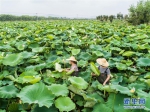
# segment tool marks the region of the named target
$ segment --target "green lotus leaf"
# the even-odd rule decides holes
[[[4,58],[3,63],[4,65],[15,66],[19,64],[23,59],[22,55],[20,54],[10,54],[5,57]]]
[[[8,86],[4,86],[0,88],[0,98],[12,98],[16,97],[17,93],[18,93],[18,89],[13,85],[6,85]]]
[[[55,70],[61,72],[64,70],[62,69],[60,64],[59,63],[55,63]]]
[[[9,112],[19,112],[19,104],[14,102],[11,104],[10,104],[8,108]]]
[[[32,112],[58,112],[58,110],[53,104],[52,106],[48,108],[44,106],[43,107],[39,107],[37,104],[36,107],[35,105],[31,111]]]
[[[22,77],[18,77],[15,81],[19,83],[23,83],[21,84],[25,83],[29,83],[33,84],[38,82],[42,79],[41,78],[40,76],[20,76]]]
[[[94,101],[87,101],[84,105],[84,107],[92,107],[97,103]]]
[[[130,75],[129,80],[130,83],[135,82],[138,77],[139,76],[131,76]]]
[[[100,112],[98,111],[105,112],[113,112],[113,110],[109,107],[104,104],[100,103],[98,103],[93,107],[93,111],[91,112]]]
[[[48,87],[52,92],[55,96],[67,96],[69,92],[67,87],[64,85],[56,84],[52,84],[52,85]]]
[[[78,65],[79,67],[83,67],[87,66],[87,61],[81,60],[79,62],[78,60]]]
[[[53,55],[49,57],[48,58],[47,62],[51,63],[55,61],[56,60],[58,56],[57,55]]]
[[[48,108],[53,104],[53,100],[55,97],[49,89],[48,91],[48,88],[42,83],[36,83],[36,84],[24,87],[25,88],[22,88],[21,92],[18,94],[17,95],[23,102],[24,103],[33,104],[31,103],[37,104],[40,106],[38,107],[46,106]]]
[[[64,76],[66,73],[65,71],[62,72],[54,71],[52,72],[51,73],[51,77],[59,78]]]
[[[72,49],[71,53],[72,51],[72,55],[76,55],[80,53],[80,49]]]
[[[92,53],[96,54],[96,56],[104,56],[104,54],[99,51],[93,51]]]
[[[6,112],[6,110],[4,110],[0,109],[0,112]]]
[[[26,46],[25,44],[27,43],[24,41],[20,41],[16,43],[15,46],[16,46],[18,50],[24,50]]]
[[[26,71],[20,74],[21,77],[26,76],[34,76],[38,74],[39,73],[33,70],[28,70],[30,71]]]
[[[71,77],[68,79],[71,83],[71,84],[79,89],[86,89],[88,86],[88,84],[83,78],[79,77]]]
[[[128,66],[133,65],[133,61],[129,60],[124,60],[120,61],[122,62]]]
[[[114,88],[110,88],[112,87],[110,85],[106,85],[104,86],[101,84],[99,84],[98,87],[99,90],[103,90],[107,92],[116,92]]]
[[[135,88],[135,90],[139,90],[138,89],[142,90],[146,89],[146,85],[143,83],[138,83],[134,82],[136,83],[132,83],[128,85],[128,86],[130,89]]]
[[[59,110],[60,111],[69,111],[74,110],[76,106],[75,105],[72,100],[68,97],[60,97],[55,100],[55,105]]]
[[[116,63],[116,65],[117,69],[122,70],[126,70],[127,68],[126,64],[118,63]]]
[[[55,83],[55,78],[53,77],[47,77],[49,78],[44,78],[44,82],[49,85]]]
[[[34,56],[34,54],[35,53],[31,52],[24,51],[22,52],[21,53],[24,59],[26,59]]]
[[[150,66],[150,58],[139,58],[137,61],[137,66]]]
[[[143,98],[149,97],[149,94],[146,92],[139,89],[135,92],[138,94],[138,97]]]
[[[129,57],[133,55],[134,54],[136,53],[132,51],[125,51],[122,55],[122,56],[126,56]]]
[[[120,51],[122,50],[118,47],[112,47],[109,49],[116,51]]]
[[[54,36],[52,35],[47,35],[47,37],[51,40],[53,40]]]
[[[148,86],[150,86],[150,79],[148,79],[143,82],[147,83]]]
[[[35,47],[37,48],[32,48],[32,52],[38,53],[39,52],[43,52],[45,48],[46,47]]]
[[[123,112],[130,112],[130,110],[124,109],[124,101],[123,103],[124,99],[124,98],[128,98],[129,96],[123,94],[119,94],[118,92],[118,94],[112,93],[110,93],[107,101],[105,106],[110,108],[114,111],[109,111],[111,112],[115,111],[113,112],[120,112],[121,109],[122,111]]]
[[[150,72],[147,72],[145,76],[143,77],[145,78],[149,78],[150,80]]]
[[[91,57],[91,55],[89,53],[85,52],[81,52],[79,56],[79,58],[86,61],[90,59]]]
[[[123,76],[119,76],[115,79],[112,79],[111,82],[113,84],[118,84],[118,83],[123,81]]]
[[[121,92],[119,93],[130,95],[128,96],[132,95],[130,91],[127,87],[124,87],[120,85],[111,85],[111,88],[116,90],[117,91]]]
[[[7,70],[3,70],[5,71],[0,72],[0,80],[2,80],[5,76],[9,75],[9,72]]]
[[[73,86],[73,85],[69,85],[71,86],[68,86],[68,89],[74,93],[78,95],[82,95],[81,96],[85,94],[85,93],[86,92],[81,89],[79,89]]]
[[[146,101],[144,110],[150,111],[150,105],[149,107],[150,103],[150,97],[149,97],[145,99]]]

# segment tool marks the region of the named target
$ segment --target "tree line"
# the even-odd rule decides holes
[[[150,20],[150,0],[140,0],[139,3],[138,1],[136,6],[132,5],[131,5],[129,9],[129,13],[128,15],[124,15],[120,13],[117,14],[117,16],[113,15],[107,16],[109,15],[100,15],[96,17],[96,19],[102,21],[102,22],[105,21],[110,20],[111,23],[114,19],[125,20],[130,23],[134,25],[145,24],[149,24]]]
[[[52,20],[63,19],[67,19],[64,17],[65,18],[61,17],[50,17],[36,16],[32,16],[26,15],[18,16],[6,14],[1,14],[0,17],[0,21],[31,21],[44,20]]]

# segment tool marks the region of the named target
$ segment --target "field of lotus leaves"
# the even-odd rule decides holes
[[[0,22],[0,112],[78,112],[150,112],[150,26],[147,25],[131,26],[124,23],[119,24],[117,23],[101,23],[95,20],[57,20],[53,21],[21,22]],[[103,57],[107,59],[110,65],[111,75],[111,84],[103,86],[97,81],[95,77],[91,77],[91,73],[90,62],[94,62],[97,67],[96,58],[103,58]],[[79,77],[74,77],[67,74],[62,69],[70,66],[66,59],[73,55],[78,61],[79,71],[80,69]],[[142,98],[145,99],[144,109],[124,109],[124,98],[133,98],[138,99]],[[131,102],[129,105],[133,105]]]

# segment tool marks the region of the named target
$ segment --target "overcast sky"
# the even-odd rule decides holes
[[[0,14],[6,14],[25,15],[31,15],[48,16],[50,15],[68,17],[94,17],[100,15],[105,15],[103,14],[109,15],[113,14],[115,15],[120,12],[124,14],[128,14],[128,10],[129,8],[132,4],[136,5],[136,3],[140,0],[0,0]]]

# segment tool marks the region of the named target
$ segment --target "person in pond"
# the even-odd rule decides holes
[[[71,65],[71,67],[65,71],[68,71],[66,72],[73,71],[72,76],[78,76],[78,72],[79,72],[77,64],[77,61],[74,56],[72,56],[68,59],[66,59],[70,61],[69,62]]]
[[[108,68],[109,64],[105,58],[99,58],[95,61],[100,65],[98,68],[100,70],[100,74],[101,75],[97,76],[97,80],[102,84],[104,85],[109,84],[110,76],[110,69]],[[91,75],[95,76],[97,75],[93,74]]]

